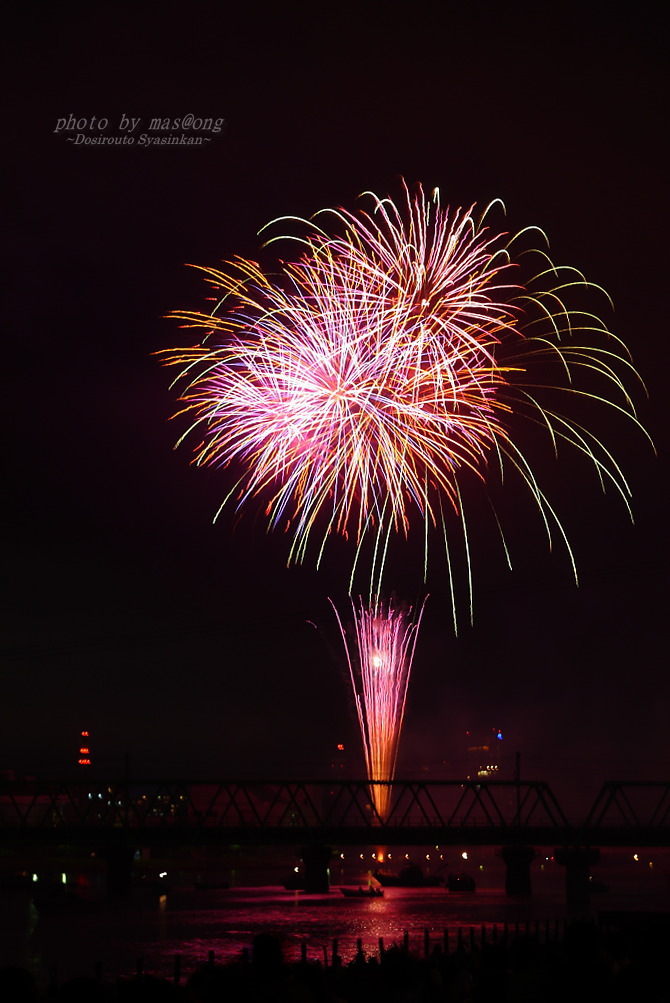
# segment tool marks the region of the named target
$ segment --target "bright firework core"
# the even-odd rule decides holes
[[[374,808],[380,820],[387,819],[392,793],[391,782],[394,778],[408,686],[418,630],[423,612],[425,600],[415,620],[411,607],[392,601],[385,602],[375,599],[367,606],[360,598],[357,605],[352,599],[354,622],[349,631],[334,607],[344,642],[364,748],[367,774],[371,781],[370,792]]]
[[[368,210],[322,210],[293,241],[301,256],[268,272],[255,262],[237,258],[222,269],[202,268],[215,291],[212,313],[181,311],[172,315],[205,332],[203,343],[165,352],[166,363],[179,366],[183,406],[196,446],[196,462],[239,470],[222,503],[241,508],[260,503],[271,526],[290,534],[289,562],[302,562],[310,551],[318,566],[326,544],[339,534],[355,544],[349,591],[366,541],[370,541],[370,578],[363,591],[378,596],[391,538],[406,537],[414,521],[424,525],[423,576],[427,575],[429,540],[438,529],[450,579],[454,552],[470,564],[467,521],[462,488],[472,474],[486,494],[511,471],[529,492],[551,542],[554,532],[563,540],[574,569],[569,543],[560,521],[537,480],[518,434],[520,417],[539,427],[553,453],[566,445],[589,459],[601,484],[614,486],[628,507],[629,486],[607,446],[585,427],[577,405],[587,398],[637,421],[624,379],[636,375],[623,346],[583,299],[601,292],[572,267],[556,266],[529,239],[547,240],[533,227],[513,237],[483,225],[488,212],[442,209],[436,192],[428,199],[420,187],[398,206],[367,192]],[[501,527],[501,551],[510,561]]]

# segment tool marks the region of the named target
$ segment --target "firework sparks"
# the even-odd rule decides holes
[[[623,347],[594,314],[566,305],[572,293],[593,289],[576,270],[554,266],[542,250],[533,252],[541,267],[523,282],[526,232],[514,238],[488,230],[471,211],[442,209],[436,192],[429,200],[420,188],[400,207],[369,194],[371,211],[325,210],[316,217],[332,225],[329,232],[312,220],[300,242],[299,261],[279,263],[277,275],[269,275],[255,262],[236,258],[225,270],[203,269],[217,294],[211,313],[176,312],[173,316],[208,333],[200,345],[164,352],[166,364],[178,365],[184,413],[191,419],[183,438],[197,433],[196,462],[241,470],[223,502],[242,508],[257,500],[264,506],[270,528],[282,528],[290,534],[289,562],[303,562],[315,537],[317,565],[329,538],[338,534],[356,543],[349,591],[365,539],[373,540],[369,595],[378,594],[391,534],[406,536],[415,518],[424,524],[424,577],[427,571],[429,530],[437,526],[443,536],[451,576],[450,541],[454,524],[470,567],[462,484],[472,473],[485,489],[509,467],[521,477],[541,515],[550,541],[557,531],[574,563],[567,538],[512,431],[520,415],[544,428],[554,451],[566,443],[589,458],[603,486],[613,484],[628,505],[629,488],[621,471],[603,443],[573,418],[546,402],[547,393],[562,391],[566,401],[589,397],[626,414],[638,423],[623,377],[636,375]],[[580,379],[584,375],[601,380],[596,392]]]
[[[429,541],[437,527],[444,542],[456,629],[452,550],[457,541],[471,576],[464,487],[472,478],[486,490],[512,470],[526,487],[544,523],[550,546],[555,533],[562,539],[577,577],[568,538],[516,438],[520,417],[540,426],[554,453],[566,445],[589,459],[603,488],[614,485],[628,507],[630,487],[607,446],[583,424],[577,404],[589,400],[624,414],[641,429],[626,384],[636,374],[625,348],[587,304],[584,296],[601,292],[574,269],[556,265],[533,242],[542,232],[532,227],[511,238],[484,225],[490,211],[442,209],[437,191],[428,199],[420,187],[399,205],[366,192],[369,211],[325,210],[301,224],[298,261],[279,263],[272,275],[253,261],[237,258],[222,269],[202,268],[215,292],[211,313],[181,311],[172,315],[206,334],[199,344],[163,353],[167,364],[176,366],[188,428],[180,440],[196,434],[195,462],[238,470],[222,506],[263,504],[270,529],[283,528],[290,536],[289,563],[303,561],[315,551],[318,566],[328,539],[340,535],[356,544],[349,591],[366,541],[372,543],[369,600],[353,603],[355,629],[349,639],[338,614],[355,695],[369,780],[378,818],[387,816],[414,648],[423,606],[415,622],[406,608],[377,600],[391,537],[406,537],[415,521],[424,525],[424,580],[427,576]],[[509,563],[508,548],[501,530],[502,547]]]
[[[333,604],[344,642],[363,743],[368,779],[386,782],[370,785],[371,796],[378,819],[385,820],[388,815],[392,789],[388,784],[394,778],[407,692],[418,629],[423,612],[423,603],[415,621],[411,608],[391,601],[385,603],[375,598],[368,607],[360,598],[358,606],[352,601],[354,624],[350,637]]]

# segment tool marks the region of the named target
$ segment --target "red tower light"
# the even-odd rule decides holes
[[[80,732],[81,742],[79,749],[78,765],[85,766],[91,766],[90,750],[87,740],[90,736],[88,730],[83,730]]]

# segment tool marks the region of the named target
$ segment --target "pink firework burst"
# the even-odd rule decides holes
[[[349,591],[365,539],[373,539],[370,595],[378,594],[391,535],[406,536],[414,520],[424,524],[424,575],[431,527],[442,531],[451,570],[446,514],[454,512],[464,554],[469,553],[461,483],[473,474],[485,488],[508,467],[519,475],[537,506],[551,542],[553,531],[562,536],[574,567],[568,540],[515,435],[520,416],[544,428],[553,449],[567,444],[589,458],[602,484],[613,484],[628,505],[629,485],[608,449],[570,413],[569,402],[588,396],[637,420],[623,378],[636,374],[623,348],[596,316],[566,303],[575,290],[592,288],[576,270],[554,266],[542,249],[533,252],[539,267],[525,283],[513,256],[528,238],[490,231],[472,210],[448,211],[419,188],[399,206],[368,193],[369,211],[324,210],[304,226],[298,261],[280,263],[272,276],[251,260],[236,259],[221,270],[203,269],[216,293],[211,313],[179,311],[173,316],[206,333],[200,344],[164,352],[166,364],[178,366],[187,436],[197,435],[196,463],[235,468],[239,472],[222,503],[244,508],[255,501],[263,507],[270,526],[290,534],[289,562],[303,562],[313,544],[317,565],[327,541],[337,534],[356,542]],[[580,389],[580,373],[601,381],[598,391]],[[566,408],[549,406],[556,390],[563,392]],[[536,377],[550,366],[553,382]]]

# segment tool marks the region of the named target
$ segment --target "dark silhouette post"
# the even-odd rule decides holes
[[[534,848],[518,843],[511,845],[503,846],[500,854],[506,865],[505,891],[508,896],[528,896],[532,894],[532,889],[530,871],[530,865],[535,856]],[[516,801],[514,821],[514,826],[521,826],[521,753],[516,750],[514,774]]]

